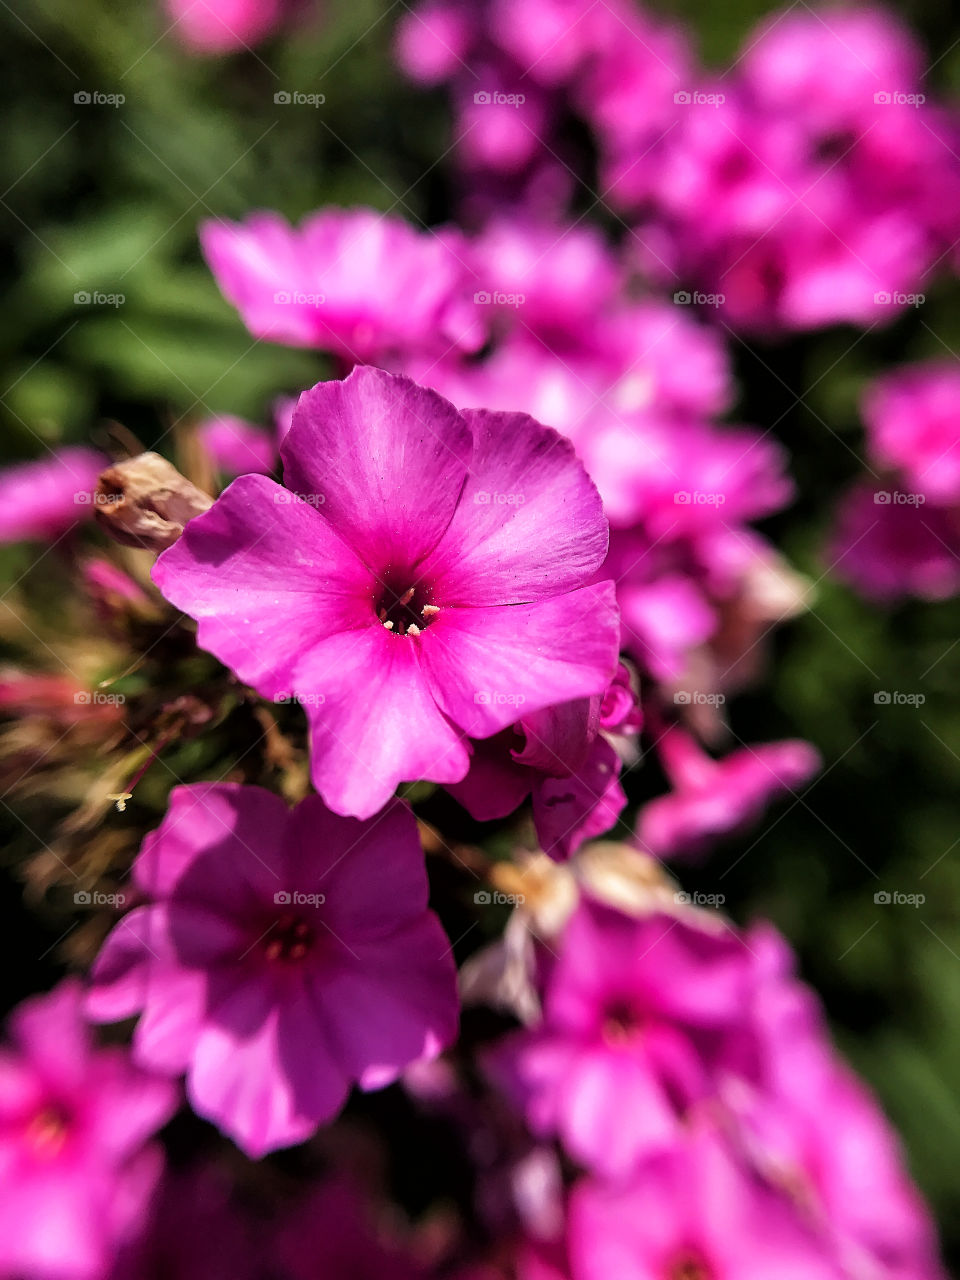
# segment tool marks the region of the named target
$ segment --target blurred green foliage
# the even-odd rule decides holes
[[[322,356],[253,342],[216,288],[196,248],[197,222],[267,206],[295,218],[322,204],[366,204],[434,224],[453,213],[443,96],[417,93],[402,81],[389,60],[393,26],[405,5],[329,1],[313,23],[252,53],[221,60],[190,59],[170,40],[153,0],[137,6],[114,0],[37,0],[28,7],[0,6],[4,146],[0,155],[0,216],[4,233],[5,306],[0,311],[0,403],[5,461],[38,455],[43,443],[98,439],[106,419],[121,420],[148,446],[164,441],[172,423],[223,410],[266,422],[273,399],[330,373]],[[685,877],[690,887],[724,893],[736,919],[770,916],[798,948],[804,973],[823,994],[843,1049],[875,1088],[904,1135],[915,1174],[937,1208],[954,1254],[960,1246],[960,1072],[960,663],[960,601],[879,612],[830,580],[822,549],[836,497],[861,464],[857,398],[865,378],[894,362],[960,350],[957,289],[937,284],[924,307],[884,333],[841,330],[767,347],[730,340],[743,388],[737,417],[774,429],[790,451],[799,499],[768,527],[778,546],[819,584],[813,610],[772,638],[768,681],[731,707],[734,741],[800,735],[818,744],[825,772],[799,800],[784,803],[753,833],[730,843]],[[706,55],[722,66],[766,7],[751,0],[710,8],[686,0],[674,9],[697,30]],[[907,12],[937,59],[932,78],[942,93],[958,83],[960,56],[944,10],[925,0]],[[29,568],[35,553],[17,546],[0,557],[4,590]],[[634,800],[655,793],[661,781],[653,765],[630,775]],[[323,108],[274,104],[283,88],[326,95]],[[880,689],[924,694],[922,707],[875,704]],[[881,890],[926,894],[921,908],[874,903]],[[125,296],[120,307],[77,305],[74,294],[93,290]],[[123,106],[76,104],[76,92],[125,94]],[[5,1004],[33,982],[20,957]]]

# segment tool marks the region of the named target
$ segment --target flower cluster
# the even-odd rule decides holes
[[[957,397],[960,392],[960,372],[952,361],[935,360],[897,369],[876,379],[865,391],[862,408],[865,425],[869,475],[859,480],[842,500],[827,555],[835,572],[871,599],[888,605],[911,595],[928,600],[945,599],[960,590],[960,422],[957,415]]]
[[[0,1275],[15,1280],[192,1280],[211,1275],[267,1280],[943,1280],[932,1223],[878,1104],[836,1054],[820,1007],[772,925],[741,926],[670,878],[664,863],[695,865],[818,775],[821,754],[801,737],[746,743],[726,703],[761,680],[769,631],[809,606],[813,585],[780,553],[774,521],[795,497],[789,454],[772,429],[735,421],[734,343],[842,323],[875,327],[912,304],[950,247],[960,203],[956,118],[923,96],[922,58],[909,33],[881,9],[787,10],[755,31],[724,75],[702,70],[684,32],[622,0],[428,0],[403,10],[392,47],[409,79],[450,88],[459,201],[455,220],[434,228],[367,208],[321,208],[295,225],[277,211],[203,222],[198,239],[214,280],[255,340],[309,350],[325,377],[272,403],[272,430],[226,412],[176,424],[185,473],[119,430],[112,459],[80,444],[0,472],[0,544],[38,541],[67,568],[55,624],[11,586],[11,663],[0,671],[0,777],[13,801],[51,810],[42,850],[15,851],[28,900],[70,917],[57,954],[79,972],[13,1010],[0,1062]],[[955,362],[907,365],[867,383],[862,404],[871,472],[843,500],[829,555],[833,573],[878,602],[960,593],[960,459]],[[287,0],[167,0],[176,31],[197,52],[249,47],[301,12]],[[610,219],[588,221],[575,186],[588,137]],[[421,1189],[401,1166],[414,1147],[435,1176]]]
[[[572,194],[575,161],[564,145],[563,112],[572,108],[592,132],[600,156],[599,196],[632,225],[631,243],[644,270],[666,287],[721,308],[726,325],[753,334],[846,322],[870,326],[887,322],[905,307],[922,304],[934,267],[955,254],[953,232],[960,207],[960,169],[955,162],[960,119],[925,93],[923,52],[894,14],[878,6],[780,11],[749,32],[731,66],[718,73],[701,66],[684,33],[623,2],[591,6],[581,0],[474,0],[470,4],[429,0],[403,19],[397,54],[407,73],[422,83],[448,82],[456,114],[454,135],[475,210],[508,199],[543,208],[561,206]]]

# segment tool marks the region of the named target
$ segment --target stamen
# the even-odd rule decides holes
[[[408,604],[413,598],[415,591],[415,587],[410,587],[399,600],[399,605],[404,606]]]
[[[416,624],[411,623],[407,629],[407,635],[417,637],[421,634],[420,629]]]
[[[394,621],[387,620],[383,621],[383,625],[384,629],[390,631],[394,629]],[[384,615],[385,611],[381,609],[381,621],[382,619],[382,615]]]
[[[421,611],[424,618],[429,618],[437,614],[440,610],[438,605],[426,604]]]

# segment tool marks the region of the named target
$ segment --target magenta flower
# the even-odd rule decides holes
[[[207,453],[219,472],[230,477],[251,473],[270,474],[277,466],[277,448],[275,439],[262,428],[232,415],[221,415],[206,420],[197,427],[197,435]]]
[[[229,1276],[233,1280],[262,1280],[264,1272],[263,1243],[250,1218],[231,1202],[230,1185],[224,1170],[211,1163],[179,1171],[169,1170],[152,1198],[151,1212],[133,1239],[123,1247],[108,1280],[145,1280],[149,1277],[173,1280],[209,1280],[213,1275]]]
[[[10,1043],[0,1054],[0,1273],[49,1280],[97,1280],[105,1274],[119,1245],[135,1228],[163,1165],[160,1150],[146,1143],[177,1109],[176,1090],[171,1083],[134,1068],[124,1048],[96,1049],[82,1015],[82,994],[78,982],[66,981],[48,995],[27,1000],[14,1011],[9,1022]]]
[[[109,464],[104,456],[85,446],[66,447],[38,460],[14,465],[0,471],[0,543],[30,539],[53,540],[93,511],[92,498],[100,472]]]
[[[879,466],[898,472],[905,488],[933,503],[952,505],[960,502],[960,369],[951,361],[935,360],[904,367],[878,378],[867,388],[863,408],[870,455]]]
[[[877,94],[891,96],[891,91],[910,92],[919,87],[923,66],[922,56],[911,33],[890,9],[871,7],[824,7],[815,11],[811,9],[779,11],[750,34],[739,67],[750,92],[765,110],[787,113],[813,133],[824,134],[866,129],[879,119],[876,107],[890,104],[874,100]]]
[[[350,363],[376,361],[393,352],[445,352],[453,345],[471,351],[483,343],[485,328],[481,311],[473,304],[462,236],[454,230],[416,230],[397,218],[364,209],[317,212],[295,229],[276,213],[256,213],[240,224],[209,220],[201,228],[201,241],[207,261],[225,297],[236,307],[253,336],[280,343],[328,349]]]
[[[343,382],[325,383],[305,392],[281,449],[286,489],[257,475],[238,478],[157,562],[153,577],[167,598],[199,621],[198,641],[265,697],[301,701],[311,724],[311,765],[314,784],[334,812],[368,818],[384,805],[400,781],[422,778],[448,784],[464,778],[470,762],[464,736],[486,739],[515,721],[517,705],[527,711],[603,692],[617,667],[618,623],[612,582],[583,586],[602,563],[608,537],[599,498],[567,441],[523,415],[457,411],[447,401],[401,377],[363,366]]]
[[[593,1171],[614,1178],[628,1175],[644,1157],[673,1143],[691,1106],[716,1095],[719,1083],[732,1074],[751,1079],[756,1070],[748,1007],[752,978],[749,952],[731,932],[709,932],[662,913],[636,919],[585,898],[567,925],[560,952],[549,970],[542,1026],[510,1035],[493,1053],[492,1070],[524,1110],[529,1128],[538,1136],[559,1136],[569,1154]]]
[[[859,483],[841,498],[826,561],[835,574],[868,598],[882,604],[892,604],[911,596],[930,601],[946,599],[960,591],[960,533],[954,513],[943,507],[919,503],[916,495],[895,489],[881,489],[878,484]]]
[[[536,832],[542,850],[557,860],[567,860],[586,841],[611,830],[627,802],[619,780],[621,760],[605,733],[625,736],[638,734],[642,720],[627,670],[622,663],[605,694],[524,715],[515,725],[487,740],[473,744],[470,770],[463,780],[447,788],[472,816],[481,821],[507,817],[530,795]]]
[[[701,1122],[670,1149],[649,1159],[628,1184],[610,1185],[584,1179],[574,1190],[570,1211],[569,1244],[574,1280],[771,1280],[842,1280],[856,1273],[843,1270],[829,1248],[795,1205],[756,1178],[750,1169],[736,1159],[717,1132]]]
[[[434,1056],[455,1037],[457,1021],[455,969],[444,930],[427,907],[427,881],[415,822],[408,808],[396,801],[371,824],[337,817],[312,795],[290,813],[281,799],[259,788],[225,783],[175,787],[164,822],[146,840],[132,870],[134,882],[151,901],[128,914],[110,934],[94,966],[89,1011],[98,1020],[110,1021],[143,1013],[133,1038],[136,1058],[162,1072],[187,1072],[187,1094],[195,1111],[217,1123],[252,1157],[304,1140],[339,1111],[353,1082],[366,1090],[384,1087],[415,1059]]]
[[[746,746],[717,761],[707,755],[683,729],[673,725],[657,738],[657,752],[675,790],[648,803],[638,815],[636,839],[639,847],[659,857],[691,856],[704,853],[718,839],[759,819],[770,802],[808,782],[821,767],[819,755],[809,743],[798,739]]]
[[[272,33],[297,6],[289,0],[165,0],[167,11],[173,23],[172,29],[177,38],[195,54],[217,55],[250,48]]]
[[[834,1051],[817,997],[795,978],[795,963],[787,943],[767,924],[752,927],[746,939],[758,971],[754,1005],[761,1056],[761,1089],[738,1096],[741,1143],[760,1175],[789,1195],[804,1215],[816,1222],[843,1265],[843,1274],[914,1280],[942,1280],[934,1229],[929,1212],[909,1177],[896,1135],[870,1093]]]
[[[613,302],[621,286],[620,273],[615,257],[595,230],[583,226],[565,227],[519,219],[515,217],[494,219],[471,245],[477,288],[475,300],[505,313],[503,320],[522,317],[525,330],[553,336],[561,343],[570,336],[577,340],[582,332],[588,335],[602,310]]]

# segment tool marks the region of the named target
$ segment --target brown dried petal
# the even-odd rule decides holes
[[[101,528],[122,545],[142,547],[159,552],[170,546],[180,537],[186,522],[210,508],[214,500],[180,474],[172,464],[158,454],[147,452],[109,467],[100,475],[95,508],[95,516]]]

